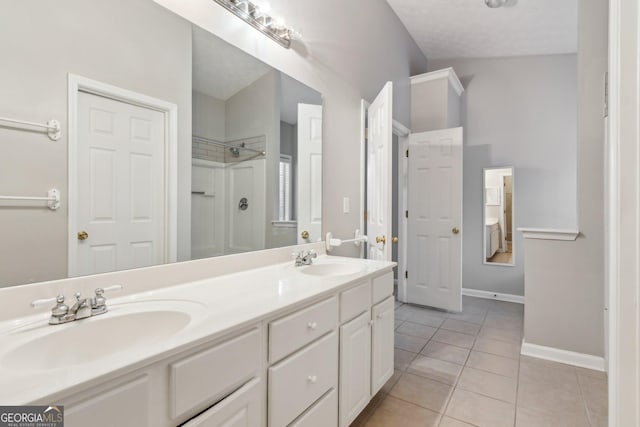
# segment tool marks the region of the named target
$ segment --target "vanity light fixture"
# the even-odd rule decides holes
[[[498,8],[504,6],[506,2],[505,0],[485,0],[485,4],[490,8]]]
[[[268,14],[266,8],[262,8],[258,5],[247,0],[214,0],[219,4],[249,24],[286,48],[290,48],[292,39],[294,32],[291,28],[286,27],[283,23],[276,20]]]

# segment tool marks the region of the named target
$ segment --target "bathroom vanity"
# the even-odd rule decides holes
[[[311,265],[297,267],[289,260],[290,248],[262,251],[263,258],[276,262],[247,269],[247,254],[192,262],[195,269],[204,271],[207,264],[217,263],[222,275],[153,289],[150,280],[140,284],[123,282],[123,293],[107,299],[108,313],[60,325],[48,325],[48,311],[5,319],[0,324],[3,345],[0,356],[0,400],[5,404],[63,404],[66,426],[189,426],[292,426],[347,427],[393,374],[393,334],[394,328],[393,263],[320,255]],[[17,304],[29,305],[29,300],[14,300],[19,293],[25,298],[43,292],[67,292],[74,286],[81,287],[85,295],[92,284],[88,277],[51,282],[49,290],[41,283],[28,289],[1,290]],[[146,268],[148,280],[161,269],[184,268],[183,264]]]

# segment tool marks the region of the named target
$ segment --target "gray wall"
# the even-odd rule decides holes
[[[465,88],[462,101],[462,123],[464,130],[463,287],[524,296],[524,261],[523,240],[521,232],[514,232],[515,267],[506,267],[483,264],[482,181],[482,168],[496,166],[514,166],[514,227],[575,228],[576,220],[577,55],[554,55],[511,58],[433,60],[428,64],[431,71],[453,66]]]
[[[302,40],[294,42],[292,49],[286,50],[248,26],[238,26],[236,21],[229,18],[229,13],[208,0],[194,0],[187,3],[180,0],[155,0],[231,43],[322,93],[324,110],[323,121],[323,229],[334,233],[335,237],[348,238],[359,227],[362,209],[360,198],[360,171],[358,166],[360,155],[360,101],[363,97],[371,102],[387,80],[394,81],[394,117],[406,125],[409,121],[410,101],[409,76],[426,72],[426,59],[385,0],[357,0],[346,2],[335,0],[316,2],[294,2],[283,0],[271,1],[273,10],[282,10],[288,22],[304,31]],[[343,245],[334,254],[358,256],[360,250],[353,245]],[[351,213],[344,214],[342,208],[343,196],[351,199]]]
[[[526,298],[524,335],[525,342],[599,356],[604,356],[604,184],[604,155],[603,84],[604,74],[607,70],[607,19],[608,9],[607,3],[599,0],[584,0],[580,2],[579,20],[579,50],[578,54],[579,86],[577,171],[578,175],[578,212],[580,236],[575,242],[527,240],[525,246],[525,286]]]
[[[67,100],[68,72],[165,100],[178,105],[179,146],[178,161],[180,169],[188,171],[179,176],[178,256],[180,260],[189,259],[190,251],[191,77],[191,29],[189,23],[175,16],[149,0],[61,0],[53,2],[33,0],[3,1],[0,17],[0,31],[3,41],[0,45],[0,96],[3,116],[43,123],[53,118],[62,123],[62,139],[53,143],[43,134],[0,128],[0,195],[45,195],[49,188],[56,187],[62,191],[62,207],[55,212],[40,208],[28,209],[0,208],[0,257],[2,264],[0,271],[0,286],[62,278],[67,276],[67,235],[76,231],[67,229]]]
[[[212,139],[223,142],[226,141],[226,127],[225,123],[226,115],[226,105],[224,101],[206,94],[195,91],[193,91],[192,96],[193,134],[199,136]]]

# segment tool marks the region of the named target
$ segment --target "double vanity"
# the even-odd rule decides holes
[[[64,404],[66,426],[194,426],[347,427],[393,374],[393,334],[394,328],[393,263],[327,256],[320,245],[313,246],[320,256],[306,258],[304,263],[290,260],[291,248],[286,248],[137,270],[138,280],[127,282],[127,272],[107,273],[121,280],[122,289],[106,296],[107,313],[57,325],[49,325],[51,304],[34,314],[29,311],[29,297],[45,292],[45,297],[82,291],[83,296],[92,293],[91,286],[104,287],[109,277],[76,278],[0,291],[2,297],[11,299],[11,305],[23,305],[27,310],[14,308],[11,318],[0,321],[0,393],[3,404]],[[179,274],[170,270],[190,268],[206,278],[169,284],[166,277]],[[153,277],[163,276],[158,287],[153,287]]]

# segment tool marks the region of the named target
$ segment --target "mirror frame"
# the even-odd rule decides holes
[[[515,267],[516,264],[515,259],[515,245],[512,239],[512,262],[508,263],[488,262],[486,256],[487,235],[486,230],[486,171],[505,169],[511,169],[512,184],[512,188],[515,189],[515,167],[511,166],[492,166],[490,167],[486,167],[482,169],[482,216],[481,214],[482,222],[481,226],[482,234],[482,259],[483,265],[491,266],[510,267]],[[514,229],[515,207],[515,191],[512,191],[512,221],[511,228]],[[515,236],[515,234],[512,229],[512,236]]]

